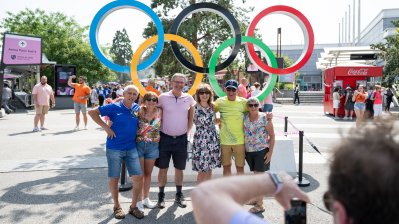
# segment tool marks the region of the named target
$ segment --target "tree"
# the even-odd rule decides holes
[[[48,57],[50,61],[55,61],[59,64],[71,64],[77,66],[77,74],[87,76],[90,83],[94,83],[98,81],[112,81],[116,76],[96,58],[91,49],[87,35],[88,31],[88,26],[81,27],[73,18],[70,18],[63,14],[58,12],[54,13],[49,13],[38,9],[34,10],[26,9],[15,13],[7,12],[7,17],[0,22],[0,28],[4,28],[6,32],[17,33],[23,35],[30,35],[42,37],[42,51]],[[49,84],[53,77],[53,72],[49,71],[44,72],[49,78]]]
[[[214,49],[220,45],[224,41],[232,37],[232,32],[227,22],[215,13],[207,12],[198,12],[193,14],[191,18],[181,24],[177,34],[189,40],[197,49],[200,53],[205,66],[207,66]],[[182,67],[179,62],[175,59],[169,43],[166,43],[162,55],[154,65],[156,71],[158,76],[165,76],[173,74],[177,72],[188,73],[188,70]],[[191,4],[195,4],[197,0],[154,0],[150,7],[155,9],[162,19],[162,23],[166,32],[169,30],[172,24],[173,20],[168,17],[168,12],[177,8],[184,8]],[[228,9],[234,15],[240,26],[241,32],[243,35],[249,24],[249,17],[247,17],[248,12],[252,12],[253,8],[246,9],[234,6],[233,0],[213,0],[212,2]],[[150,22],[142,35],[146,38],[156,35],[156,26]],[[193,60],[185,49],[181,47],[181,52],[185,55],[186,59],[193,63]],[[219,59],[224,61],[224,58]]]
[[[125,65],[129,65],[132,58],[133,52],[131,45],[131,42],[125,28],[121,31],[116,31],[115,36],[113,39],[112,45],[110,51],[114,63],[125,66]],[[122,73],[117,73],[118,75],[119,82],[124,83],[129,80],[130,80],[130,74]]]
[[[386,42],[382,43],[370,45],[372,49],[378,49],[382,51],[379,55],[381,59],[385,60],[385,64],[383,72],[383,80],[382,78],[383,85],[391,85],[395,82],[395,78],[399,76],[399,20],[395,20],[397,21],[392,21],[396,28],[396,34],[385,38]]]

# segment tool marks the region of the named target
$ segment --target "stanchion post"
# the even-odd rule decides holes
[[[299,131],[299,169],[298,176],[296,179],[297,184],[301,187],[305,187],[310,185],[310,182],[303,177],[303,143],[304,131]]]
[[[285,118],[284,131],[286,134],[288,131],[288,117],[286,116]],[[287,136],[287,134],[284,135]]]
[[[132,189],[132,184],[130,183],[126,183],[126,166],[124,161],[122,162],[121,177],[119,189],[120,192],[127,191]]]

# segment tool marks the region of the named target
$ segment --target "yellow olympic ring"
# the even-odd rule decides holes
[[[155,35],[148,39],[143,43],[139,46],[132,58],[130,65],[130,72],[133,83],[139,88],[140,94],[142,97],[147,91],[142,85],[138,77],[137,68],[139,61],[141,56],[149,46],[157,42],[158,36],[159,35]],[[180,36],[172,34],[165,34],[165,41],[175,41],[179,43],[187,49],[191,53],[197,66],[204,66],[200,55],[196,48],[193,45],[193,44],[186,39]],[[197,88],[201,83],[203,77],[203,73],[196,73],[196,77],[194,82],[192,86],[188,92],[189,95],[194,95]]]

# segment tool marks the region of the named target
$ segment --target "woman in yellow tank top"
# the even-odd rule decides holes
[[[365,93],[363,85],[359,85],[352,98],[352,101],[355,101],[354,108],[354,109],[356,116],[356,125],[358,128],[360,124],[363,120],[365,109],[365,102],[368,95]]]

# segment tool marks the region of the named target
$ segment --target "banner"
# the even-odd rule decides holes
[[[67,83],[70,76],[75,75],[76,75],[76,66],[72,65],[55,65],[55,95],[58,96],[73,96],[74,94],[74,88],[70,87]]]
[[[279,75],[279,82],[293,83],[295,80],[295,73],[290,73],[292,74],[283,75]]]
[[[3,43],[2,64],[7,65],[40,65],[42,62],[42,50],[41,39],[40,37],[26,36],[16,35],[18,34],[4,33]]]

